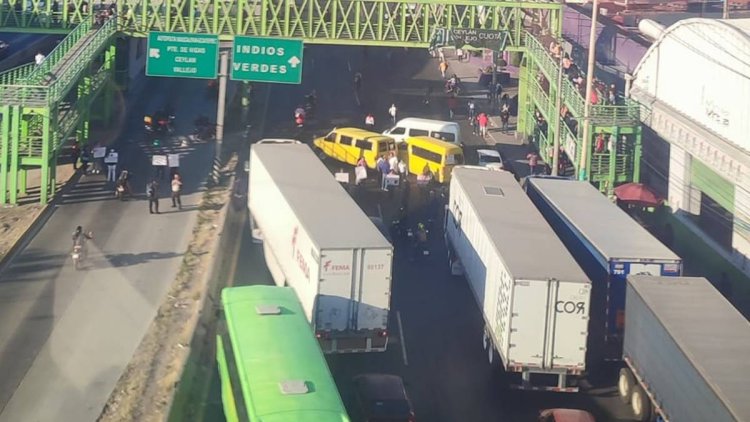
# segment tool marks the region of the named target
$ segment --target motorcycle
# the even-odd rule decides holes
[[[131,192],[129,186],[127,182],[123,182],[119,181],[118,182],[115,189],[115,194],[116,198],[122,201],[124,201],[125,197],[125,195],[131,195]]]
[[[79,244],[78,244],[73,247],[73,251],[71,253],[71,257],[73,261],[74,267],[76,270],[80,270],[83,258],[84,253],[83,252],[83,246]]]
[[[299,128],[304,128],[305,118],[303,114],[298,114],[295,118],[295,123],[298,129]]]
[[[426,258],[430,256],[428,237],[429,231],[423,223],[419,223],[416,229],[416,232],[412,233],[413,238],[412,249],[412,255],[411,262],[419,258]]]

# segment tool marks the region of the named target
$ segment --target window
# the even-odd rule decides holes
[[[418,129],[411,128],[409,132],[409,136],[428,136],[429,134],[430,133],[426,130]]]
[[[451,154],[446,157],[446,164],[449,165],[459,165],[463,164],[463,155],[461,154]]]
[[[352,137],[341,135],[339,138],[339,144],[343,145],[350,146],[352,145],[353,141]]]
[[[336,133],[334,132],[330,132],[324,139],[324,141],[329,142],[335,142],[336,138]]]
[[[378,147],[377,149],[380,154],[380,152],[384,152],[395,149],[391,146],[394,145],[388,142],[384,141],[378,143]]]
[[[412,150],[411,153],[416,156],[424,159],[438,164],[442,164],[442,156],[439,154],[425,149],[417,146],[411,146]]]
[[[440,139],[449,142],[456,142],[456,139],[455,134],[447,132],[441,132],[435,131],[430,134],[433,138]]]
[[[406,132],[405,128],[401,127],[394,127],[389,133],[389,134],[394,135],[404,135]]]
[[[358,139],[357,140],[356,138],[355,143],[356,148],[368,151],[372,149],[372,145],[370,141]]]

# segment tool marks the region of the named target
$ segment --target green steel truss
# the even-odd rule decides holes
[[[112,20],[96,27],[88,20],[76,26],[70,33],[45,59],[40,65],[29,64],[0,73],[0,204],[17,204],[19,194],[26,194],[27,171],[33,168],[40,168],[40,202],[46,203],[55,190],[56,165],[59,152],[63,144],[74,134],[82,144],[88,138],[89,111],[95,98],[102,90],[111,85],[114,69],[114,53],[113,36],[117,31],[116,21]]]
[[[121,32],[141,37],[149,31],[157,31],[219,34],[225,39],[230,39],[235,35],[246,35],[301,38],[310,43],[413,46],[427,46],[433,28],[479,28],[507,30],[511,32],[511,48],[520,49],[523,28],[533,22],[548,27],[551,32],[559,34],[561,22],[561,4],[550,1],[501,2],[484,0],[356,0],[133,0],[119,0],[115,3]],[[86,0],[61,0],[56,10],[49,0],[7,0],[6,6],[0,8],[0,31],[66,32],[74,25],[86,21],[89,17],[83,12],[94,13],[107,6],[99,3],[91,7]]]
[[[578,174],[583,143],[584,107],[584,98],[568,78],[563,78],[562,87],[557,87],[557,79],[559,64],[537,38],[526,32],[523,42],[527,52],[522,64],[518,130],[534,139],[545,161],[552,162],[553,141],[555,136],[554,119],[561,119],[560,110],[556,110],[556,98],[558,90],[562,90],[562,102],[579,123],[577,133],[573,134],[564,121],[560,123],[560,143],[573,162],[576,174]],[[627,98],[623,105],[591,105],[589,123],[590,127],[589,152],[587,156],[587,180],[597,184],[602,191],[609,192],[618,184],[625,182],[638,181],[640,171],[641,141],[640,106]],[[595,137],[601,133],[607,134],[617,140],[612,151],[595,152]],[[535,126],[534,114],[535,110],[539,111],[548,123],[547,133],[539,133]],[[540,72],[548,82],[550,86],[546,92],[540,85],[537,77]]]

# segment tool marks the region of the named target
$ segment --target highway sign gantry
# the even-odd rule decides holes
[[[149,32],[147,49],[146,74],[150,76],[196,78],[207,79],[215,79],[217,75],[217,68],[219,52],[219,39],[217,35],[158,32]]]
[[[284,39],[244,36],[235,36],[233,48],[231,72],[231,79],[241,81],[248,81],[297,84],[301,83],[302,75],[303,51],[303,41],[296,39]]]

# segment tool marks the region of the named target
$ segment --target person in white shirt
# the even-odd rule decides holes
[[[394,124],[396,123],[397,109],[395,105],[396,104],[392,104],[388,111],[391,117]]]
[[[45,58],[45,55],[40,52],[38,52],[35,56],[35,61],[36,65],[41,65],[43,62]]]

